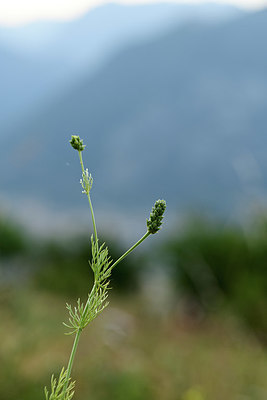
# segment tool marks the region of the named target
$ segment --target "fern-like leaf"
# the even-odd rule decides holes
[[[45,400],[70,400],[73,398],[74,392],[75,382],[71,382],[69,378],[67,382],[67,372],[64,368],[62,368],[58,380],[52,374],[51,381],[51,392],[50,394],[45,386],[45,390],[44,388],[45,396]],[[64,388],[66,384],[66,382],[67,384],[66,388],[65,393],[64,395]]]

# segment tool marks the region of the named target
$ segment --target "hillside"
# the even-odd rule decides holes
[[[42,21],[12,28],[0,27],[0,44],[13,57],[7,58],[0,48],[0,71],[1,103],[0,122],[2,130],[6,129],[6,125],[20,120],[23,115],[32,115],[46,103],[52,102],[59,93],[76,83],[82,73],[92,74],[111,56],[129,43],[162,33],[169,29],[172,25],[184,23],[189,20],[208,20],[219,21],[225,19],[233,18],[242,12],[230,6],[209,5],[192,6],[188,5],[165,4],[131,6],[127,7],[115,4],[109,4],[93,9],[81,17],[71,21]]]
[[[78,204],[79,194],[70,189],[79,176],[77,160],[66,142],[72,133],[80,133],[87,145],[86,162],[96,181],[94,196],[103,207],[110,205],[124,205],[137,208],[142,204],[149,204],[152,198],[165,197],[171,207],[183,210],[204,208],[231,214],[242,205],[262,195],[266,187],[267,165],[265,152],[267,115],[267,55],[263,48],[262,39],[267,33],[267,12],[263,11],[218,25],[202,24],[193,24],[180,27],[161,37],[128,48],[114,56],[95,76],[82,79],[78,84],[52,104],[9,134],[17,133],[16,141],[1,154],[1,180],[4,191],[14,195],[29,195],[62,205]],[[4,174],[8,162],[9,176]]]

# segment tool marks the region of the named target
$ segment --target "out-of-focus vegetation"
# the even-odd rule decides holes
[[[0,258],[16,255],[22,253],[26,250],[26,241],[22,231],[17,225],[7,219],[0,216]]]
[[[168,275],[170,298],[164,311],[150,312],[149,298],[139,289],[138,280],[147,267],[151,274],[150,254],[139,259],[137,254],[128,258],[115,272],[112,283],[111,305],[83,336],[72,377],[79,377],[76,396],[79,400],[105,400],[110,398],[136,400],[246,400],[265,400],[267,395],[267,351],[265,339],[267,334],[267,320],[265,311],[267,304],[267,231],[265,222],[246,229],[201,221],[195,221],[179,234],[174,234],[157,248],[156,261]],[[25,232],[6,221],[5,228],[0,230],[0,272],[12,266],[12,260],[22,259],[21,270],[27,266],[27,279],[21,281],[21,271],[17,280],[7,281],[1,278],[0,303],[0,357],[2,366],[0,370],[0,400],[34,400],[43,398],[42,387],[49,384],[51,370],[57,373],[62,365],[66,365],[73,338],[64,335],[65,328],[59,321],[66,321],[67,315],[64,305],[66,301],[72,302],[78,296],[85,297],[91,284],[89,260],[90,239],[83,236],[65,240],[40,240],[25,237]],[[123,251],[117,242],[104,238],[111,249],[111,255],[115,260]],[[10,236],[1,232],[14,232]],[[16,243],[24,243],[20,248]]]
[[[29,275],[29,268],[31,272],[30,277],[31,284],[38,289],[56,293],[57,295],[61,295],[76,298],[87,294],[92,281],[92,275],[90,266],[88,261],[91,259],[91,246],[90,237],[85,234],[74,235],[73,237],[63,239],[62,237],[42,238],[30,237],[29,234],[13,221],[0,218],[0,271],[4,271],[12,266],[12,260],[16,259],[19,254],[21,264],[19,280],[25,267],[25,274]],[[138,279],[140,267],[140,258],[135,255],[122,261],[121,267],[113,271],[112,278],[112,288],[118,293],[129,293],[138,289]],[[105,242],[109,246],[111,260],[117,260],[125,250],[122,245],[113,239],[101,235],[101,243]],[[16,282],[16,275],[14,279]]]
[[[236,227],[199,220],[195,220],[179,238],[175,236],[166,244],[164,251],[171,259],[172,271],[177,290],[192,302],[205,311],[215,311],[219,309],[227,309],[235,313],[249,325],[251,329],[263,338],[267,339],[267,320],[266,316],[267,302],[267,236],[266,221],[256,224],[253,228],[246,230]]]
[[[49,241],[45,243],[40,250],[40,255],[39,268],[34,274],[33,280],[35,286],[41,289],[75,298],[82,296],[86,296],[91,286],[93,277],[91,269],[88,261],[91,259],[91,246],[90,239],[84,235],[81,235],[61,242],[59,241]],[[125,259],[120,268],[116,269],[112,275],[112,288],[120,293],[127,293],[137,289],[138,284],[139,264],[137,257]],[[109,245],[110,251],[110,256],[114,261],[119,258],[123,251],[122,247],[112,239],[101,238],[101,242],[105,242]]]
[[[92,399],[97,400],[119,399],[140,400],[234,400],[238,399],[265,400],[267,395],[267,352],[249,332],[243,330],[235,319],[227,318],[207,318],[200,323],[195,323],[192,319],[180,316],[174,311],[164,318],[151,314],[145,309],[143,297],[127,297],[116,299],[113,295],[111,307],[84,333],[77,356],[73,377],[78,379],[76,398],[80,400]],[[1,318],[0,333],[1,347],[0,396],[1,400],[34,400],[43,398],[42,388],[44,384],[49,384],[51,369],[56,373],[60,370],[62,364],[66,364],[72,340],[69,336],[64,336],[65,328],[59,323],[66,319],[63,299],[51,293],[30,289],[1,292]]]

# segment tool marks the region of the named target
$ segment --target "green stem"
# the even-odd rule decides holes
[[[90,193],[88,193],[87,196],[90,208],[92,218],[94,233],[96,244],[98,247],[98,239],[96,226],[94,214],[93,208],[90,196]],[[84,175],[85,171],[82,157],[82,153],[80,150],[79,153],[79,156],[82,172]]]
[[[73,364],[75,356],[82,330],[83,329],[79,328],[76,333],[72,348],[72,349],[69,360],[67,369],[66,382],[64,387],[62,400],[65,400],[65,396],[69,380],[71,375],[72,369]],[[86,314],[92,295],[93,296],[95,289],[95,283],[91,291],[86,304],[84,310],[82,317]]]
[[[64,400],[69,381],[71,374],[73,364],[79,341],[81,334],[82,330],[81,328],[77,330],[73,344],[67,368],[66,383],[65,383],[62,395],[62,400]],[[112,269],[130,253],[147,238],[151,234],[147,231],[144,236],[137,242],[117,260],[111,267]],[[98,239],[96,226],[93,208],[89,192],[87,194],[88,200],[91,212],[92,219],[96,246],[98,246]],[[83,315],[86,313],[88,308],[91,296],[95,295],[94,294],[96,286],[95,282],[94,285],[89,296],[86,304],[84,310]],[[79,157],[83,175],[85,172],[82,156],[82,152],[79,150]]]
[[[147,233],[137,242],[127,251],[114,263],[113,263],[111,267],[112,269],[120,262],[130,253],[139,245],[151,234],[149,232],[145,232]]]
[[[80,328],[76,333],[75,338],[73,344],[72,350],[70,356],[67,369],[66,382],[64,386],[62,400],[64,400],[71,373],[74,359],[79,341],[82,330]]]
[[[71,373],[74,359],[79,341],[82,330],[83,329],[79,329],[76,333],[68,365],[67,370],[66,382],[64,387],[62,400],[64,400],[64,398],[67,388],[68,383]],[[146,239],[150,234],[149,232],[146,232],[144,236],[138,241],[127,251],[115,262],[113,263],[111,267],[112,269],[120,262],[130,253]],[[82,314],[86,313],[91,297],[93,294],[95,290],[95,284],[94,284],[84,309],[84,313]],[[96,236],[96,232],[95,230],[95,234]]]
[[[66,382],[63,391],[63,395],[62,400],[64,400],[67,388],[71,373],[74,360],[79,341],[82,330],[83,329],[79,329],[76,333],[72,349],[69,360],[67,369]],[[98,246],[98,238],[95,220],[93,208],[90,196],[88,192],[87,196],[90,208],[93,225],[96,246]],[[79,156],[82,172],[84,175],[85,171],[85,170],[82,157],[82,153],[83,152],[79,151]],[[89,304],[90,299],[90,295],[85,306],[84,312],[83,314],[86,312]],[[91,293],[93,293],[95,288],[95,284],[92,289]]]
[[[86,303],[84,309],[82,316],[82,318],[86,315],[89,305],[90,301],[91,301],[93,296],[94,296],[96,289],[96,282],[94,282],[94,284],[89,295]]]

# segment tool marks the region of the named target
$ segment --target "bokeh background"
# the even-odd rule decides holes
[[[79,159],[68,143],[72,134],[80,134],[86,145],[84,161],[94,179],[92,197],[101,241],[106,242],[114,260],[144,234],[151,207],[158,198],[165,198],[168,206],[162,230],[143,244],[114,271],[109,308],[83,333],[72,376],[77,380],[76,399],[95,400],[266,400],[267,394],[267,129],[267,1],[156,2],[58,1],[0,0],[0,362],[0,400],[34,400],[44,398],[43,387],[49,384],[51,374],[59,372],[67,363],[72,341],[61,322],[67,320],[66,302],[74,304],[78,297],[85,299],[93,281],[88,263],[92,228],[86,197],[81,192]]]

